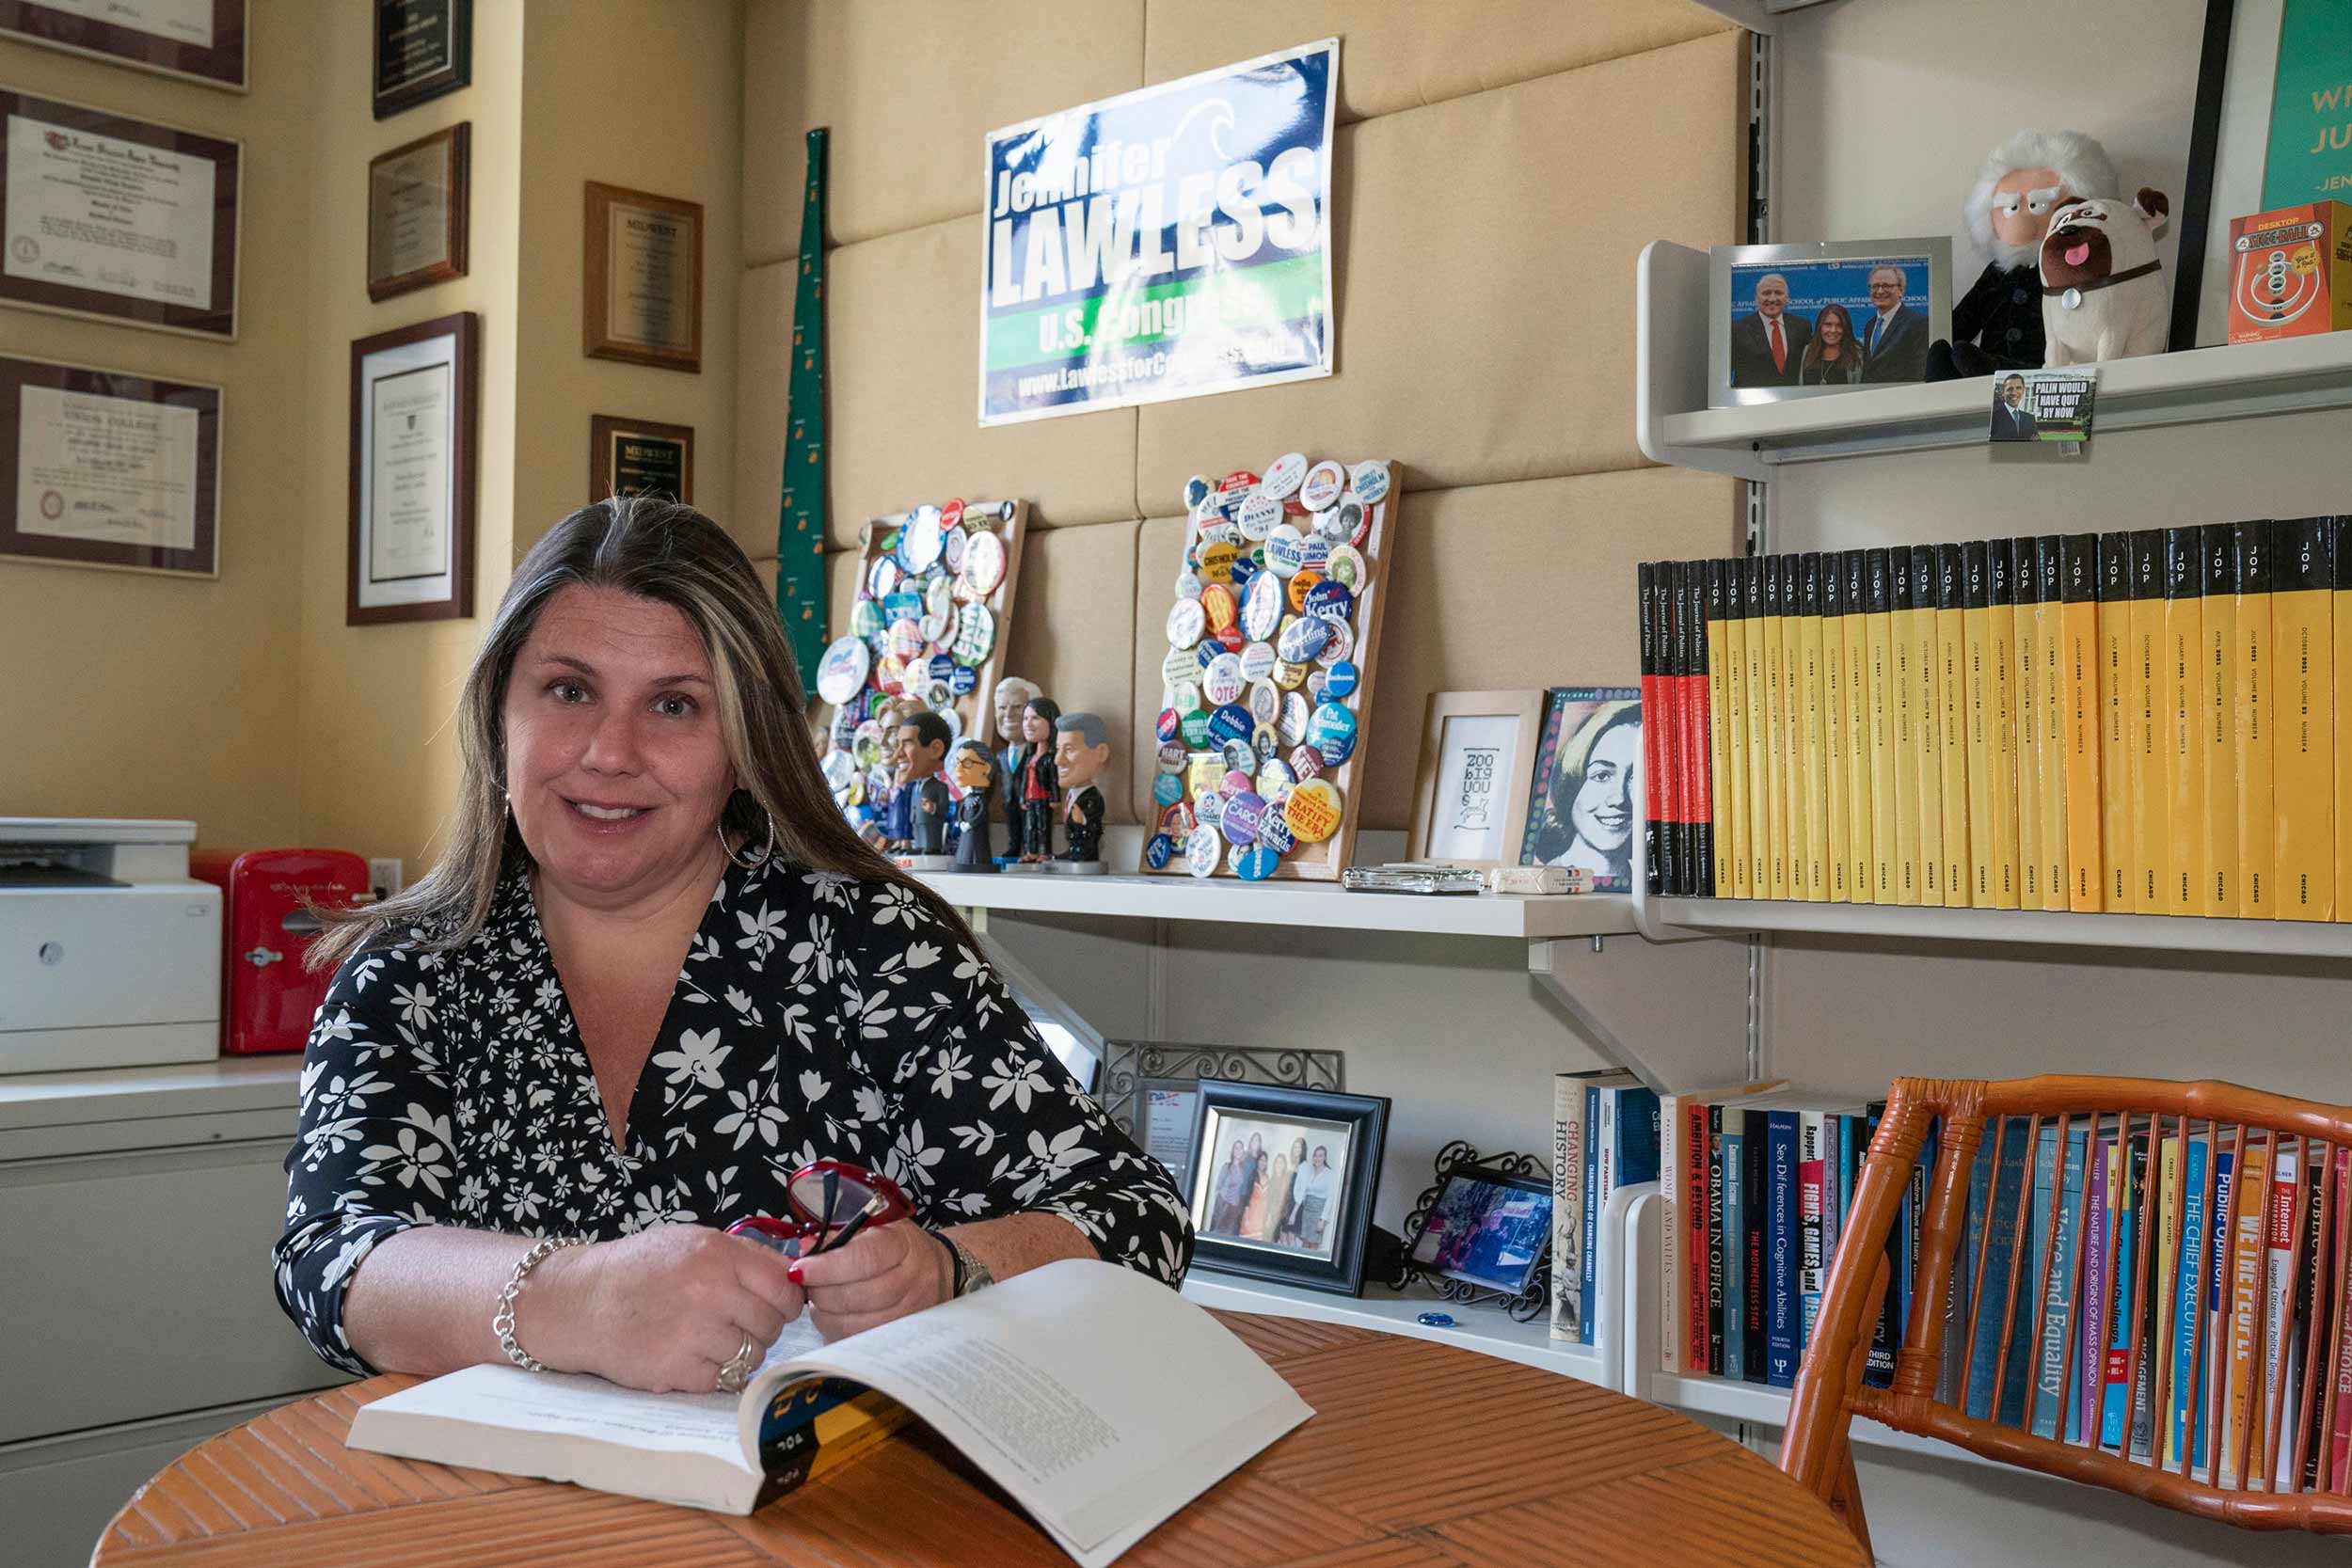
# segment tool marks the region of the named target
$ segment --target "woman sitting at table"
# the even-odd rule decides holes
[[[467,680],[458,721],[463,766],[447,853],[427,878],[387,901],[335,917],[312,961],[341,966],[310,1035],[275,1288],[321,1357],[344,1370],[436,1373],[485,1361],[578,1371],[656,1391],[738,1386],[803,1307],[835,1338],[1063,1257],[1100,1257],[1175,1284],[1189,1261],[1190,1231],[1181,1196],[1048,1054],[949,907],[859,841],[831,800],[806,738],[803,688],[772,606],[743,551],[708,517],[668,501],[621,498],[566,516],[520,562]],[[887,1176],[912,1199],[914,1220],[866,1227],[843,1245],[793,1261],[723,1230],[736,1219],[786,1213],[786,1178],[824,1156]]]

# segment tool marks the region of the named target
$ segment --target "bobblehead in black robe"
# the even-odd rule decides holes
[[[992,791],[973,790],[967,793],[957,808],[956,819],[959,830],[954,854],[957,870],[993,873],[999,870],[993,854]]]

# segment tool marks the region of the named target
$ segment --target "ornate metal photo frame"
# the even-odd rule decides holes
[[[1435,1164],[1433,1183],[1420,1194],[1402,1228],[1395,1275],[1379,1282],[1400,1291],[1420,1281],[1450,1302],[1500,1306],[1517,1322],[1531,1322],[1544,1315],[1549,1304],[1550,1171],[1536,1156],[1509,1152],[1484,1157],[1468,1142],[1457,1139],[1442,1148]],[[1541,1194],[1541,1243],[1518,1293],[1476,1283],[1413,1260],[1447,1191],[1459,1180],[1470,1180]]]

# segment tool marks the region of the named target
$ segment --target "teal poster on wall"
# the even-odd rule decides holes
[[[2321,199],[2352,200],[2352,0],[2284,0],[2280,24],[2269,135],[2261,202],[2265,212]]]
[[[1329,199],[1339,42],[1330,39],[1009,126],[986,137],[978,421],[988,426],[1324,376],[1334,371]]]

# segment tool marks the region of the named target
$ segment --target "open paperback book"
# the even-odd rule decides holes
[[[925,1421],[1008,1492],[1084,1568],[1106,1565],[1159,1523],[1313,1413],[1278,1374],[1206,1312],[1139,1273],[1100,1261],[1066,1259],[1025,1273],[989,1289],[827,1345],[805,1316],[788,1327],[741,1396],[638,1393],[588,1376],[476,1365],[367,1404],[355,1417],[348,1446],[405,1457],[552,1480],[719,1512],[749,1513],[770,1494],[780,1427],[807,1419],[809,1385],[834,1378],[882,1392]]]

